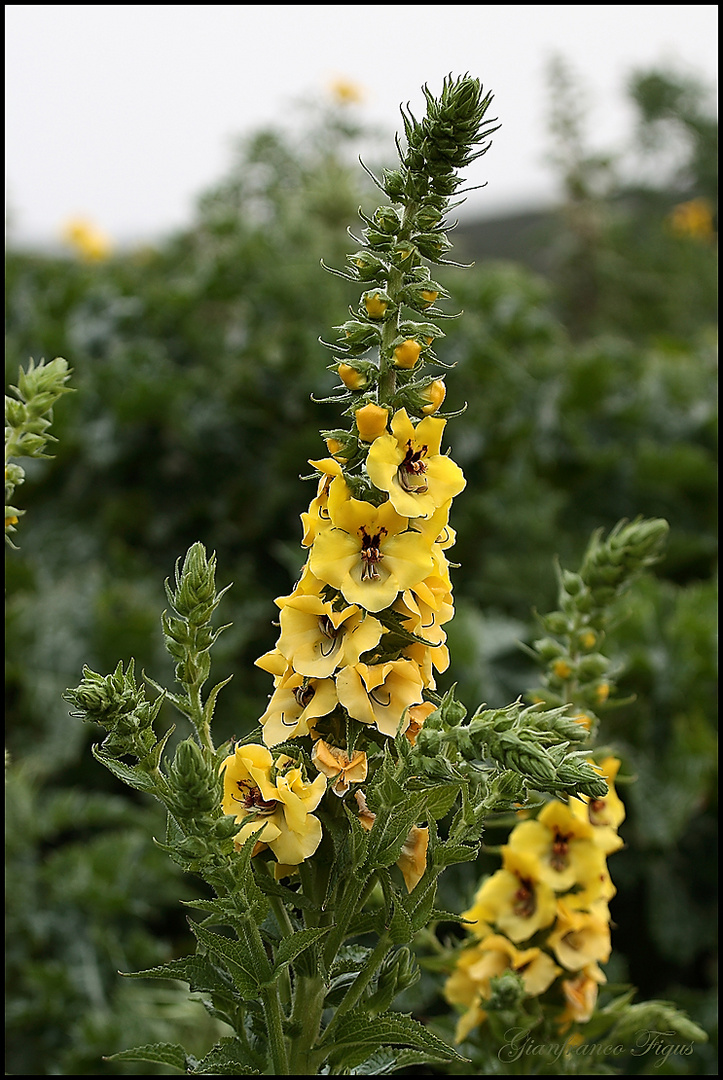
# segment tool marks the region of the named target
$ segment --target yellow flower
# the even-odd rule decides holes
[[[356,411],[354,415],[360,439],[364,442],[372,442],[386,431],[388,416],[387,410],[373,403],[369,403]]]
[[[491,990],[491,978],[511,969],[521,976],[525,992],[531,996],[538,996],[546,991],[562,970],[550,956],[537,947],[520,950],[502,934],[492,934],[459,954],[455,969],[445,984],[444,995],[448,1003],[466,1006],[467,1010],[458,1022],[455,1041],[460,1042],[466,1038],[470,1031],[486,1018],[486,1012],[481,1008],[480,1001],[489,997]]]
[[[431,305],[435,302],[439,295],[439,291],[428,289],[424,290],[421,290],[420,295],[427,305]]]
[[[422,345],[414,339],[407,339],[395,348],[393,353],[395,365],[400,368],[409,369],[413,368],[416,364],[419,358],[422,349]]]
[[[538,860],[526,852],[516,852],[508,848],[503,852],[504,866],[486,880],[478,891],[472,909],[462,914],[465,919],[473,920],[484,927],[493,923],[515,943],[526,940],[539,930],[551,924],[555,920],[556,904],[554,891],[540,879],[541,868]],[[479,933],[478,929],[473,929],[472,933]]]
[[[87,219],[79,218],[73,218],[67,222],[63,229],[63,239],[85,260],[91,262],[102,261],[109,257],[113,248],[108,236]]]
[[[361,103],[364,99],[365,94],[363,90],[359,85],[344,77],[337,77],[331,83],[329,88],[333,97],[338,104],[344,105]]]
[[[570,677],[572,670],[569,664],[565,660],[559,659],[553,663],[552,668],[554,674],[558,679],[566,680]]]
[[[595,964],[579,972],[574,978],[563,980],[561,984],[566,1002],[566,1008],[557,1020],[562,1030],[572,1023],[587,1023],[592,1016],[597,1001],[598,991],[598,983],[606,981],[605,976]]]
[[[269,750],[257,744],[238,745],[221,764],[224,785],[223,806],[224,813],[234,815],[241,828],[235,839],[236,846],[241,847],[250,836],[258,834],[258,844],[254,854],[268,845],[278,862],[290,866],[297,865],[315,852],[321,840],[322,830],[320,820],[311,813],[317,808],[326,788],[326,778],[320,773],[311,784],[304,780],[301,769],[283,755],[275,762]]]
[[[401,870],[407,890],[410,894],[421,879],[425,872],[429,837],[429,828],[413,826],[405,841],[399,858],[396,864]]]
[[[343,444],[338,439],[330,437],[324,440],[330,454],[340,463],[345,463],[347,459],[339,454],[344,448]]]
[[[419,670],[411,660],[400,659],[374,665],[358,664],[341,669],[336,676],[336,692],[340,702],[351,716],[363,723],[375,726],[379,731],[388,736],[395,737],[398,731],[405,732],[411,722],[407,710],[414,705],[421,704],[423,699],[423,685]]]
[[[310,460],[309,464],[322,473],[318,483],[316,497],[311,501],[308,512],[301,513],[301,517],[304,533],[302,540],[302,546],[309,547],[312,543],[317,533],[329,524],[329,516],[327,506],[329,489],[332,481],[337,477],[343,477],[341,463],[333,458],[326,458],[317,460]]]
[[[442,435],[447,421],[427,416],[415,428],[404,408],[395,413],[391,423],[391,433],[381,435],[372,443],[366,465],[368,474],[376,487],[389,493],[389,499],[399,514],[411,518],[428,517],[462,491],[466,483],[461,469],[447,456],[440,452]]]
[[[670,214],[669,219],[672,230],[678,235],[699,238],[707,238],[713,234],[713,215],[711,206],[708,200],[704,198],[697,198],[677,205]]]
[[[377,815],[369,809],[364,792],[358,789],[354,794],[359,810],[358,818],[359,822],[368,833],[372,828]]]
[[[443,380],[439,379],[431,383],[430,385],[420,392],[420,396],[429,403],[422,406],[422,412],[426,414],[432,414],[438,411],[446,396],[446,387]]]
[[[418,734],[429,715],[436,710],[436,706],[431,702],[422,702],[421,704],[411,706],[408,710],[409,725],[404,732],[405,736],[410,743],[414,746]]]
[[[263,726],[263,741],[268,746],[274,746],[288,739],[308,735],[313,729],[314,721],[331,712],[338,702],[334,680],[329,678],[320,679],[306,678],[289,667],[278,683],[270,698],[268,706],[260,721]]]
[[[423,580],[433,568],[432,541],[425,533],[409,530],[407,519],[398,515],[389,501],[377,506],[352,498],[342,478],[332,482],[329,492],[328,507],[331,527],[323,529],[315,536],[308,564],[313,575],[341,592],[347,602],[373,612],[381,611],[391,605],[399,593]]]
[[[593,827],[593,839],[605,854],[610,854],[623,846],[623,840],[617,834],[618,827],[625,819],[625,808],[615,789],[614,780],[620,768],[620,760],[610,756],[600,763],[590,762],[608,783],[608,794],[602,799],[592,799],[584,795],[571,799],[569,805],[574,815],[583,820],[587,820]]]
[[[323,680],[328,677],[339,667],[355,664],[363,653],[377,645],[384,631],[381,623],[355,605],[348,605],[339,610],[330,602],[325,602],[320,596],[311,594],[294,594],[277,602],[281,608],[280,619],[281,632],[276,647],[297,673]]]
[[[557,916],[555,925],[547,940],[547,946],[551,948],[560,964],[572,971],[578,971],[587,965],[608,960],[611,949],[609,922],[597,911],[589,911],[573,910],[562,898],[557,905]]]
[[[513,829],[507,845],[510,850],[530,852],[540,862],[540,879],[557,892],[564,892],[576,885],[595,879],[606,872],[604,855],[593,839],[593,827],[573,814],[567,805],[558,800],[552,800],[545,806],[536,819],[522,822]]]
[[[314,743],[311,756],[315,767],[328,778],[334,780],[331,789],[337,796],[342,797],[347,793],[352,783],[361,783],[366,779],[368,770],[367,757],[365,751],[356,751],[351,759],[345,750],[328,744],[322,739],[317,739]]]

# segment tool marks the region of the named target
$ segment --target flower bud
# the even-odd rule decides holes
[[[366,375],[356,369],[352,366],[345,363],[340,363],[337,368],[337,373],[346,387],[352,390],[363,390],[368,384],[368,379]]]
[[[369,317],[373,319],[382,319],[387,311],[390,302],[388,297],[384,294],[378,291],[374,291],[364,295],[364,305]]]
[[[397,211],[391,206],[378,207],[373,216],[374,223],[380,231],[388,234],[395,235],[400,231],[402,223]]]
[[[365,442],[372,442],[386,431],[388,420],[388,414],[387,410],[373,403],[369,403],[355,412],[355,419],[360,439]]]
[[[446,389],[443,379],[438,379],[433,382],[426,388],[420,392],[420,397],[428,403],[423,405],[421,410],[425,415],[430,415],[438,411],[446,396]]]
[[[422,348],[421,344],[417,341],[413,339],[407,339],[394,349],[394,361],[397,367],[408,369],[414,368],[419,358]]]

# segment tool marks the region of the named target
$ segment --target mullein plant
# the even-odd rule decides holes
[[[20,367],[17,386],[11,387],[12,394],[5,397],[5,542],[14,548],[12,539],[24,510],[13,505],[16,489],[25,481],[25,469],[17,460],[23,458],[47,458],[51,456],[47,451],[48,444],[56,440],[49,430],[52,423],[54,406],[60,397],[72,389],[66,384],[72,372],[64,358],[58,357],[47,363],[43,359],[36,364],[31,358],[26,370]]]
[[[589,735],[565,703],[521,702],[468,714],[451,689],[440,694],[436,678],[449,667],[445,628],[454,613],[448,552],[454,542],[450,503],[466,486],[462,472],[443,447],[447,418],[440,411],[446,390],[434,348],[443,336],[437,303],[448,295],[430,272],[449,250],[445,215],[461,193],[459,172],[487,150],[495,122],[485,119],[491,100],[474,77],[446,78],[438,98],[424,88],[427,108],[423,121],[403,110],[405,145],[398,139],[399,167],[374,178],[388,201],[367,218],[343,274],[363,288],[359,302],[328,344],[340,385],[330,400],[341,406],[347,425],[321,432],[327,454],[311,462],[316,487],[302,522],[306,562],[291,593],[277,599],[279,639],[257,662],[273,681],[267,707],[249,736],[216,747],[211,733],[214,708],[225,679],[206,692],[212,648],[223,628],[212,623],[223,593],[216,588],[216,562],[199,543],[191,547],[166,586],[169,606],[162,619],[164,640],[175,665],[176,689],[137,680],[132,661],[105,677],[88,669],[66,697],[82,718],[106,729],[105,739],[92,753],[123,782],[162,801],[169,815],[163,845],[174,861],[209,884],[213,896],[194,902],[195,953],[133,976],[184,980],[229,1032],[200,1060],[175,1043],[134,1048],[114,1058],[160,1062],[181,1072],[292,1075],[388,1072],[425,1062],[463,1068],[462,1056],[413,1016],[391,1010],[395,997],[420,976],[411,945],[418,931],[441,918],[458,918],[436,908],[437,877],[447,866],[476,858],[486,817],[525,804],[528,790],[598,800],[609,798],[609,787],[582,747]],[[175,707],[193,729],[170,756],[170,731],[156,732],[164,701]]]
[[[623,703],[614,699],[613,665],[602,650],[615,604],[642,570],[657,559],[667,532],[667,522],[657,519],[620,522],[604,540],[600,531],[592,537],[578,573],[558,568],[558,609],[539,618],[543,634],[529,650],[542,671],[540,685],[529,692],[530,701],[552,708],[568,705],[573,720],[588,734],[589,763],[606,779],[606,795],[538,796],[535,805],[519,809],[506,843],[497,848],[503,865],[481,882],[470,908],[462,913],[467,938],[441,961],[450,971],[442,992],[458,1014],[455,1036],[474,1059],[508,1062],[515,1071],[530,1071],[530,1060],[554,1065],[554,1072],[578,1072],[575,1056],[585,1056],[585,1070],[610,1072],[613,1059],[633,1048],[643,1053],[645,1032],[664,1032],[670,1049],[676,1038],[689,1054],[691,1042],[705,1040],[705,1033],[670,1004],[656,1000],[632,1005],[633,990],[619,987],[602,1006],[597,995],[608,979],[602,967],[612,955],[610,903],[616,893],[606,860],[625,845],[618,831],[625,819],[625,807],[615,787],[622,761],[607,746],[595,747],[600,710]]]

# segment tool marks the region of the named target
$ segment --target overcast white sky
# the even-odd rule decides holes
[[[470,181],[489,185],[469,198],[468,208],[485,215],[549,203],[556,195],[555,176],[546,161],[547,67],[552,55],[562,55],[582,79],[590,102],[595,146],[609,148],[630,138],[632,127],[623,85],[632,70],[662,64],[717,86],[718,5],[6,5],[6,194],[10,242],[54,243],[64,220],[73,215],[87,216],[121,242],[152,238],[189,223],[196,197],[228,169],[234,138],[287,115],[291,101],[325,91],[335,76],[354,81],[366,92],[359,116],[393,133],[400,129],[399,103],[409,101],[417,116],[423,115],[422,83],[437,92],[446,73],[476,75],[495,96],[493,113],[503,122],[489,153],[475,165]]]

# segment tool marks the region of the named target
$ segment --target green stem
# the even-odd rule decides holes
[[[242,916],[240,926],[261,984],[260,993],[265,1018],[272,1065],[276,1075],[290,1075],[287,1046],[284,1033],[284,1015],[281,1003],[277,981],[271,979],[271,966],[258,928],[250,917]]]
[[[384,959],[391,945],[389,934],[385,932],[381,937],[375,948],[371,953],[354,981],[345,994],[337,1009],[324,1034],[324,1042],[331,1038],[340,1018],[358,1002]]]
[[[399,313],[397,307],[396,316],[384,322],[382,329],[380,347],[380,373],[378,387],[378,404],[383,405],[391,404],[396,388],[396,378],[392,359],[393,353],[392,343],[398,333]],[[418,208],[417,202],[408,202],[405,207],[402,224],[396,240],[401,241],[410,239]],[[387,291],[393,303],[398,306],[400,292],[404,283],[404,275],[401,269],[391,268],[387,284]]]
[[[320,1064],[319,1051],[314,1052],[314,1047],[318,1038],[326,992],[326,986],[321,975],[317,974],[312,976],[298,976],[295,982],[293,1010],[290,1021],[290,1026],[294,1032],[289,1059],[290,1075],[316,1075]]]

